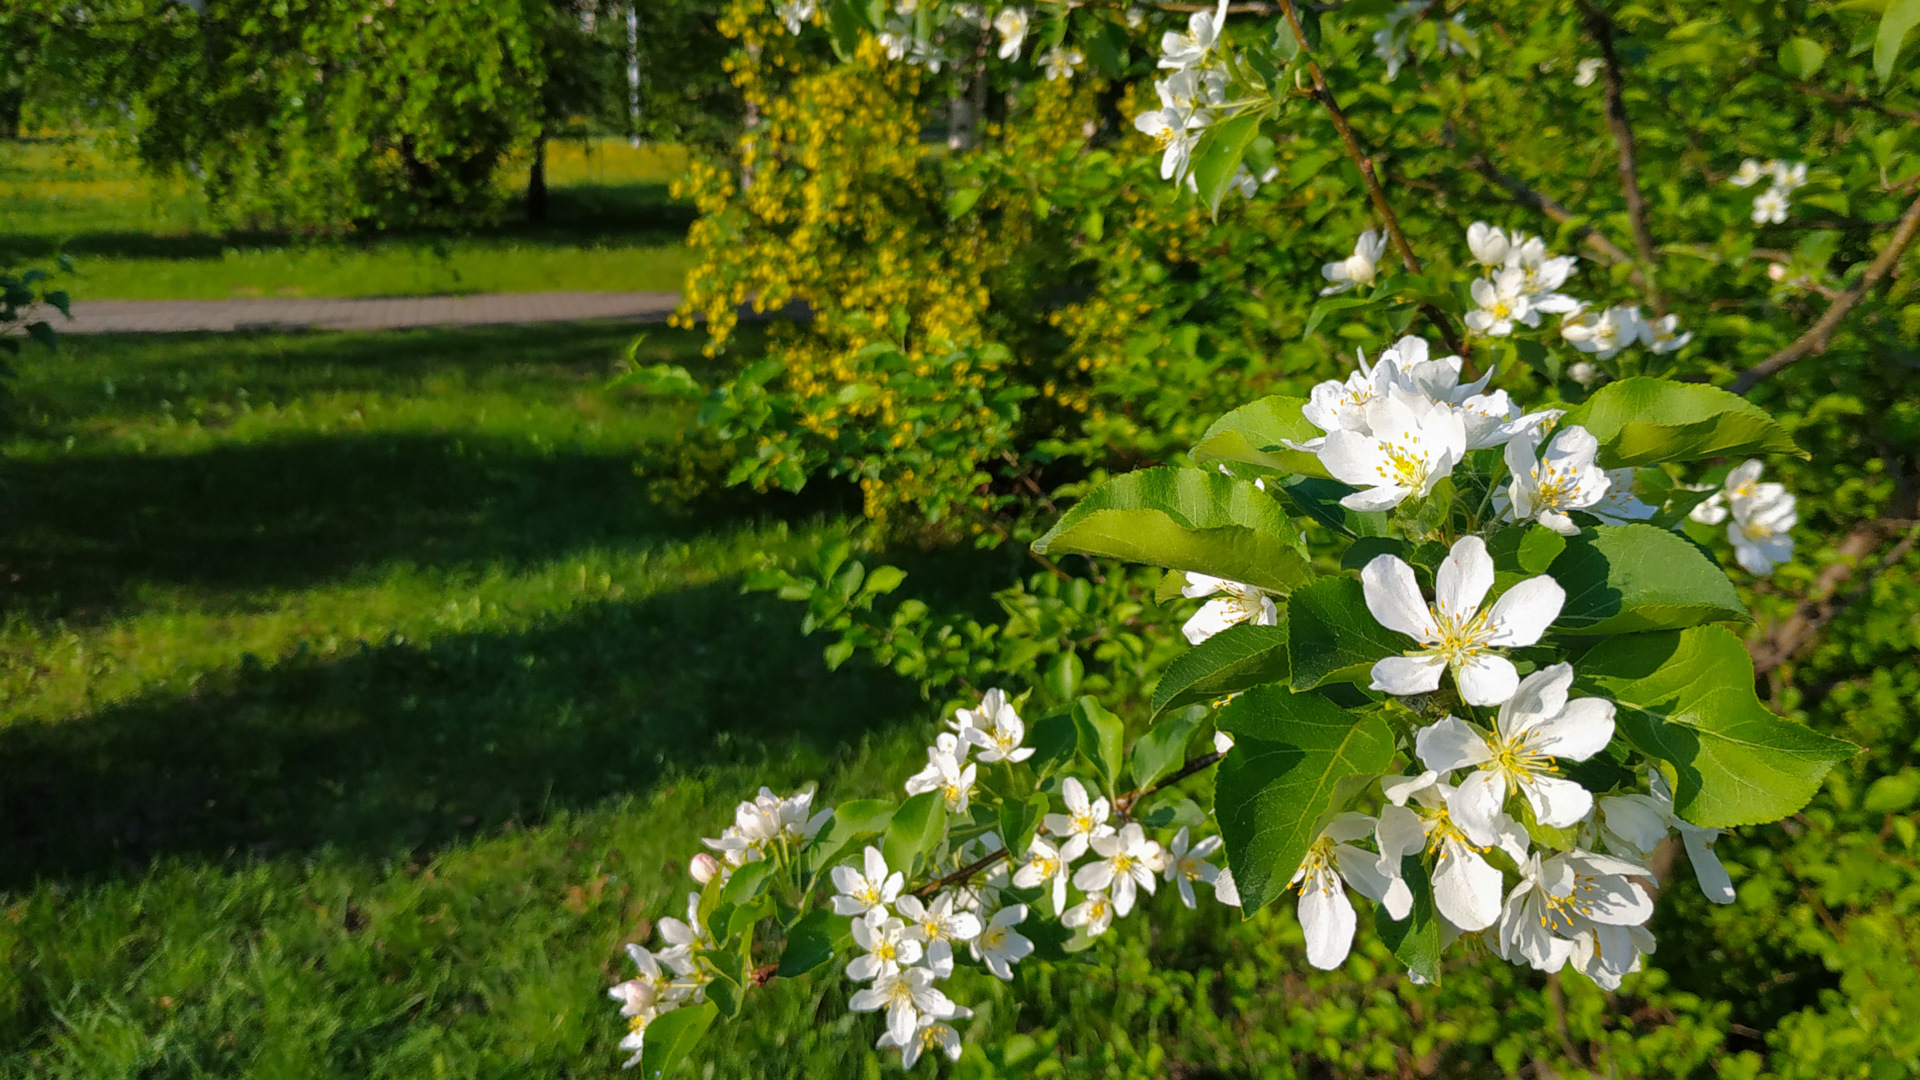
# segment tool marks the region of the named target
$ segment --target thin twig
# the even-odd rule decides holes
[[[1421,270],[1421,264],[1407,239],[1378,179],[1372,160],[1363,151],[1348,121],[1329,88],[1323,72],[1307,46],[1307,39],[1296,13],[1293,0],[1279,0],[1281,9],[1296,37],[1314,85],[1314,92],[1340,135],[1347,152],[1361,173],[1374,208],[1408,272],[1418,274]],[[1468,347],[1448,317],[1431,303],[1422,303],[1421,310],[1445,340],[1449,348],[1463,357],[1468,355]]]
[[[1501,171],[1482,153],[1475,153],[1469,160],[1470,166],[1491,182],[1503,188],[1518,202],[1535,210],[1551,220],[1562,224],[1572,221],[1575,215],[1559,202],[1534,190],[1521,181]],[[1646,277],[1633,256],[1588,224],[1583,223],[1575,226],[1576,233],[1583,242],[1610,262],[1632,264],[1630,279],[1638,288],[1646,289]]]
[[[1865,593],[1876,576],[1902,561],[1920,541],[1920,522],[1884,518],[1856,527],[1837,548],[1839,558],[1824,568],[1807,597],[1785,621],[1772,628],[1752,650],[1756,675],[1765,675],[1797,654],[1834,618]],[[1884,540],[1904,527],[1906,532],[1845,595],[1835,600],[1835,595],[1854,574],[1856,564]]]
[[[1890,117],[1907,120],[1911,122],[1920,122],[1920,112],[1895,108],[1866,98],[1860,98],[1840,93],[1807,83],[1794,83],[1796,87],[1807,94],[1825,99],[1834,103],[1856,108],[1866,108]]]
[[[1836,331],[1851,309],[1892,270],[1920,227],[1920,198],[1916,198],[1899,220],[1887,244],[1856,285],[1839,295],[1824,314],[1800,337],[1771,356],[1740,374],[1728,387],[1735,393],[1745,395],[1761,382],[1810,354],[1824,353]]]
[[[1624,78],[1614,46],[1612,21],[1589,0],[1577,0],[1604,59],[1606,114],[1618,150],[1618,168],[1632,232],[1645,280],[1641,289],[1656,314],[1664,314],[1664,304],[1655,279],[1655,247],[1648,223],[1646,207],[1637,176],[1637,153],[1632,129],[1624,104]]]
[[[1114,801],[1114,808],[1124,816],[1139,800],[1165,789],[1215,764],[1225,756],[1221,753],[1213,752],[1190,759],[1174,772],[1156,783],[1118,796]],[[1012,856],[1012,852],[1004,846],[942,877],[929,882],[914,891],[914,895],[923,898],[930,896],[947,887],[963,883],[975,875],[996,865]]]

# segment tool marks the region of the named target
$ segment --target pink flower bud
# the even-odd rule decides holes
[[[689,872],[696,882],[705,885],[720,871],[720,862],[713,856],[704,852],[695,855],[689,862]]]

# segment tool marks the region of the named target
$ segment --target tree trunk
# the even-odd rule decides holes
[[[535,139],[526,197],[526,212],[529,222],[545,222],[548,216],[548,195],[545,171],[545,154],[546,136],[544,131]]]
[[[0,139],[13,140],[20,138],[24,97],[24,91],[20,89],[0,91]]]

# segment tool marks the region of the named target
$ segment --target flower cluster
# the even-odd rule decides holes
[[[1777,224],[1785,222],[1790,206],[1790,195],[1807,182],[1807,165],[1803,162],[1790,162],[1774,159],[1762,162],[1750,158],[1744,160],[1728,182],[1743,188],[1752,186],[1764,178],[1770,180],[1768,188],[1755,198],[1751,217],[1755,224]]]
[[[1606,361],[1631,345],[1639,344],[1658,354],[1675,352],[1691,340],[1691,333],[1680,333],[1675,314],[1648,321],[1635,306],[1616,306],[1594,313],[1586,304],[1559,291],[1577,265],[1577,257],[1552,255],[1542,239],[1476,222],[1468,229],[1468,246],[1473,260],[1485,273],[1471,284],[1471,294],[1477,308],[1464,316],[1469,332],[1489,336],[1508,336],[1517,326],[1539,327],[1542,314],[1562,315],[1561,335],[1578,350]]]
[[[1182,181],[1192,188],[1196,183],[1191,173],[1192,155],[1205,129],[1215,121],[1217,111],[1229,106],[1227,93],[1230,77],[1221,36],[1228,11],[1228,0],[1222,0],[1215,12],[1199,11],[1191,15],[1186,31],[1168,31],[1163,35],[1157,67],[1170,73],[1153,84],[1160,106],[1135,116],[1134,128],[1157,141],[1162,150],[1161,178]],[[1241,164],[1231,183],[1249,198],[1261,181]]]
[[[1693,508],[1690,519],[1709,526],[1727,522],[1727,535],[1740,565],[1753,574],[1767,576],[1779,564],[1791,558],[1795,546],[1790,530],[1798,523],[1796,498],[1779,483],[1759,481],[1764,466],[1758,460],[1749,460],[1729,471],[1721,489]]]

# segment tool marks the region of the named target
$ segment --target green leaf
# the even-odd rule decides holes
[[[1596,635],[1682,628],[1708,622],[1746,622],[1750,616],[1725,572],[1686,537],[1645,524],[1588,528],[1567,542],[1565,549],[1554,559],[1548,572],[1566,591],[1566,602],[1553,627],[1561,633]]]
[[[1162,467],[1133,472],[1107,481],[1079,501],[1032,548],[1039,554],[1077,553],[1118,558],[1247,583],[1281,595],[1312,578],[1311,566],[1297,530],[1277,502],[1250,482],[1199,469]]]
[[[1135,742],[1131,760],[1131,771],[1135,789],[1145,789],[1186,763],[1186,744],[1208,714],[1204,707],[1194,707],[1153,726]]]
[[[891,565],[881,565],[867,574],[864,589],[866,595],[879,595],[891,593],[903,583],[907,575],[906,571]]]
[[[1247,148],[1259,133],[1260,118],[1257,113],[1246,113],[1207,128],[1194,148],[1192,169],[1199,196],[1215,219],[1222,198],[1230,188]]]
[[[1035,794],[1024,801],[1008,800],[1002,803],[999,810],[999,826],[1002,842],[1010,852],[1026,853],[1041,818],[1047,811],[1049,804],[1046,795]]]
[[[1026,762],[1041,779],[1046,778],[1070,762],[1078,748],[1078,729],[1072,717],[1071,709],[1064,708],[1048,713],[1035,722],[1029,731],[1028,743],[1036,751]]]
[[[858,47],[861,33],[870,30],[862,6],[850,0],[831,0],[827,8],[827,21],[834,53],[844,62],[851,61]]]
[[[1158,829],[1184,827],[1195,828],[1206,823],[1206,815],[1194,800],[1181,794],[1177,789],[1167,789],[1150,798],[1144,806],[1136,807],[1135,816],[1145,827]]]
[[[1920,25],[1920,0],[1893,0],[1888,5],[1882,18],[1875,40],[1873,64],[1876,75],[1883,85],[1892,78],[1896,62],[1908,35],[1916,25]]]
[[[1360,537],[1385,537],[1391,532],[1391,516],[1385,512],[1356,512],[1340,505],[1338,501],[1358,489],[1333,480],[1314,477],[1299,477],[1282,482],[1277,488],[1283,498],[1300,512],[1347,536]]]
[[[1791,76],[1798,79],[1808,79],[1822,66],[1827,54],[1823,46],[1805,37],[1795,37],[1782,44],[1777,52],[1777,59],[1781,67]]]
[[[1726,828],[1767,823],[1797,812],[1808,802],[1831,766],[1852,756],[1860,748],[1775,716],[1756,699],[1753,667],[1740,638],[1722,627],[1695,627],[1688,630],[1618,636],[1593,648],[1575,668],[1584,687],[1616,702],[1618,727],[1639,751],[1672,764],[1676,774],[1675,805],[1681,816],[1697,825]]]
[[[1667,462],[1682,462],[1712,457],[1777,453],[1803,455],[1787,432],[1763,410],[1737,395],[1711,386],[1638,376],[1609,384],[1561,419],[1561,429],[1577,424],[1586,428],[1600,441],[1599,463],[1607,469]]]
[[[779,978],[794,978],[815,970],[833,959],[837,939],[844,931],[846,920],[842,917],[837,917],[828,909],[818,908],[805,915],[788,930],[777,973]]]
[[[828,824],[816,837],[809,849],[810,864],[817,874],[839,856],[849,845],[864,841],[886,830],[895,812],[894,804],[888,799],[851,800],[838,806]]]
[[[683,365],[656,364],[630,371],[610,381],[606,389],[634,389],[645,394],[694,400],[706,396],[706,391]]]
[[[1152,698],[1152,715],[1157,717],[1168,710],[1197,703],[1204,704],[1255,685],[1286,680],[1289,674],[1286,617],[1282,614],[1280,625],[1268,627],[1242,623],[1215,635],[1185,653],[1169,665],[1156,686]]]
[[[1198,463],[1224,462],[1254,465],[1283,474],[1328,477],[1317,455],[1288,449],[1282,440],[1302,442],[1325,434],[1306,420],[1301,410],[1305,399],[1277,395],[1263,398],[1230,412],[1212,424],[1192,451],[1192,458]]]
[[[721,892],[720,904],[740,905],[750,903],[760,892],[767,876],[777,866],[772,860],[760,860],[740,867],[731,874]],[[715,933],[720,937],[726,937],[721,933]]]
[[[946,203],[946,213],[949,220],[956,220],[965,216],[972,210],[984,192],[984,187],[974,186],[959,189],[949,196]]]
[[[1372,666],[1385,656],[1402,654],[1412,646],[1412,639],[1382,626],[1367,608],[1361,581],[1351,577],[1328,577],[1296,592],[1288,607],[1288,639],[1292,684],[1296,690],[1307,690],[1333,680],[1370,684]]]
[[[699,1042],[718,1015],[719,1009],[711,1003],[683,1006],[665,1014],[650,1022],[644,1036],[640,1074],[645,1080],[657,1080],[670,1074]]]
[[[944,796],[940,790],[933,790],[908,798],[893,815],[880,848],[890,870],[898,870],[911,877],[915,871],[915,860],[929,852],[939,840],[945,828],[947,814]]]
[[[1123,757],[1124,727],[1119,717],[1106,710],[1097,700],[1089,696],[1082,696],[1075,704],[1072,713],[1077,732],[1079,753],[1101,770],[1109,795],[1118,795],[1117,784]]]
[[[1405,967],[1432,982],[1440,980],[1439,963],[1442,946],[1438,921],[1435,917],[1431,886],[1425,866],[1418,855],[1403,856],[1402,874],[1413,895],[1413,904],[1406,919],[1396,921],[1390,918],[1384,906],[1375,905],[1375,930],[1382,940]]]
[[[1219,726],[1234,736],[1235,745],[1218,768],[1214,804],[1232,872],[1246,912],[1251,913],[1279,896],[1300,864],[1346,781],[1378,775],[1387,768],[1395,751],[1392,731],[1379,716],[1356,716],[1317,694],[1294,694],[1283,687],[1269,686],[1249,690],[1220,711]]]
[[[1350,294],[1344,294],[1323,298],[1316,302],[1310,310],[1302,334],[1303,338],[1311,336],[1328,314],[1338,311],[1369,306],[1374,302],[1371,298]]]

